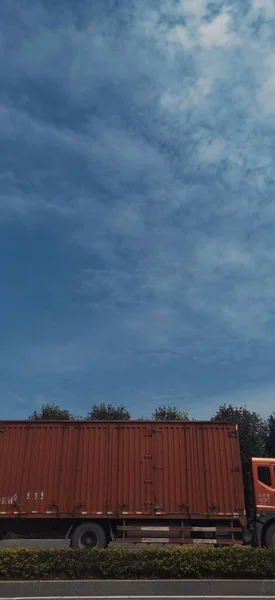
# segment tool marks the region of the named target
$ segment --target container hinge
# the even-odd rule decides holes
[[[145,480],[144,483],[147,484],[152,484],[153,483],[152,480]]]
[[[148,454],[143,457],[146,459],[152,459],[152,455]]]
[[[189,517],[190,513],[190,509],[188,504],[183,504],[179,506],[179,509],[181,512],[184,511],[188,514]]]
[[[161,470],[164,468],[162,466],[158,465],[153,465],[153,470]]]
[[[229,433],[228,431],[228,437],[230,438],[234,438],[235,440],[238,436],[238,435],[237,431],[230,431]]]
[[[0,429],[0,434],[4,434],[6,432],[6,428],[3,426],[1,426]]]
[[[230,470],[233,472],[240,472],[240,468],[239,467],[235,467]]]
[[[54,503],[52,503],[50,507],[52,509],[56,510],[56,514],[59,515],[59,505]]]
[[[155,429],[152,429],[152,433],[154,434],[157,433],[161,433],[162,430],[157,428],[153,428]]]

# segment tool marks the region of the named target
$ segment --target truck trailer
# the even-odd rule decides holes
[[[247,544],[270,547],[275,545],[275,459],[253,458],[244,465],[241,464],[238,429],[235,424],[216,422],[181,421],[1,421],[0,427],[0,535],[2,539],[11,534],[31,538],[67,538],[73,548],[92,547],[103,548],[110,544],[182,544],[236,545]]]

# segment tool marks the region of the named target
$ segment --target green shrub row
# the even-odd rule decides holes
[[[13,549],[0,549],[0,580],[67,579],[173,579],[196,578],[275,578],[275,549],[269,550],[247,548],[222,548],[218,549],[206,548],[154,548],[148,547],[141,550],[127,550],[122,548],[102,550],[70,550],[65,549],[41,550],[27,548]]]

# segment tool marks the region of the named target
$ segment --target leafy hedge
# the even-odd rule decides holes
[[[102,550],[70,550],[65,549],[41,550],[27,548],[15,549],[0,549],[0,580],[61,579],[170,579],[201,578],[275,578],[275,549],[269,550],[247,548],[222,548],[218,549],[206,548],[154,548],[148,547],[141,550],[134,551],[121,548]]]

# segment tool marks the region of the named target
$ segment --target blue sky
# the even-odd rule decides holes
[[[275,203],[274,199],[275,147],[275,5],[273,0],[233,0],[210,2],[203,0],[58,0],[0,0],[0,64],[1,76],[0,117],[0,272],[1,276],[0,315],[0,418],[25,418],[44,402],[56,402],[78,414],[85,414],[95,402],[125,403],[135,417],[148,416],[157,404],[174,403],[196,418],[208,418],[223,401],[246,405],[266,415],[275,409]]]

